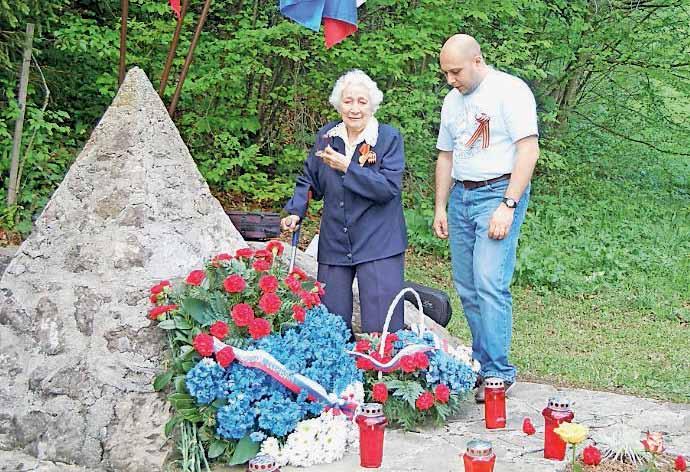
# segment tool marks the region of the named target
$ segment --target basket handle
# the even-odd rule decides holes
[[[419,325],[420,327],[420,334],[423,330],[424,326],[424,317],[423,306],[419,295],[415,290],[410,287],[405,287],[395,297],[388,310],[382,333],[381,341],[379,349],[379,354],[383,356],[385,345],[385,341],[388,334],[388,330],[393,312],[398,303],[405,293],[410,292],[414,295],[419,309],[420,315]]]

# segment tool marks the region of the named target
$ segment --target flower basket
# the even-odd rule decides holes
[[[458,413],[463,396],[472,389],[476,381],[479,365],[471,359],[471,351],[466,347],[453,348],[425,328],[423,307],[417,292],[408,287],[400,291],[389,307],[382,334],[362,335],[351,353],[357,358],[357,367],[364,372],[365,388],[368,400],[383,403],[385,416],[393,423],[409,430],[429,420],[443,425],[448,418]],[[419,322],[412,324],[411,329],[389,334],[388,329],[394,308],[403,296],[409,292],[413,294],[419,308]]]

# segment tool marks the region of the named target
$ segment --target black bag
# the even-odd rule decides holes
[[[280,235],[280,213],[260,212],[227,211],[227,213],[233,224],[243,237],[246,240],[264,241],[269,239],[276,238]]]
[[[452,309],[449,297],[447,293],[443,291],[412,282],[406,280],[404,287],[410,287],[418,293],[422,303],[424,314],[441,326],[446,327],[450,321],[452,314]],[[410,302],[416,306],[417,302],[415,296],[410,292],[406,292],[404,296],[405,300]]]

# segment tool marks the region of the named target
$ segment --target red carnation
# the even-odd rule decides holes
[[[434,404],[434,397],[432,393],[427,391],[421,394],[417,399],[415,403],[418,410],[422,411],[430,409]]]
[[[267,260],[263,259],[257,259],[253,262],[252,266],[255,271],[260,272],[264,272],[270,270],[271,266],[271,262]]]
[[[674,465],[675,470],[683,472],[687,470],[687,465],[685,459],[682,455],[678,455],[675,460]]]
[[[152,287],[151,286],[150,292],[153,294],[158,294],[162,292],[165,286],[170,286],[170,282],[166,280],[160,282],[156,285]]]
[[[307,274],[301,269],[297,267],[295,267],[291,273],[288,275],[300,281],[307,280],[308,278]]]
[[[304,322],[306,313],[305,309],[302,306],[298,305],[293,305],[292,309],[293,313],[293,317],[297,322],[302,323]]]
[[[416,365],[418,369],[425,369],[429,367],[429,360],[427,356],[422,352],[418,352],[414,354],[414,358]]]
[[[204,279],[206,275],[204,271],[202,270],[192,270],[194,271],[190,272],[185,281],[188,285],[199,286]]]
[[[264,292],[275,292],[277,289],[279,284],[278,280],[275,276],[271,275],[265,275],[260,278],[258,286]]]
[[[322,285],[319,281],[315,281],[314,283],[314,287],[312,290],[312,291],[317,293],[319,296],[323,296],[325,294],[325,290],[324,290]]]
[[[217,255],[212,259],[212,265],[215,267],[220,267],[222,261],[228,261],[232,260],[232,256],[226,253],[222,253]]]
[[[436,400],[440,403],[448,403],[450,396],[450,390],[445,384],[440,384],[435,387],[434,393]]]
[[[362,353],[367,353],[371,350],[372,346],[370,342],[368,340],[362,339],[357,341],[355,347],[355,351]]]
[[[399,340],[399,338],[397,334],[395,333],[391,333],[387,335],[386,340],[391,342],[392,343]]]
[[[266,249],[274,255],[279,256],[281,256],[284,250],[284,248],[283,244],[279,241],[275,240],[272,240],[267,243]]]
[[[170,304],[166,305],[157,306],[151,309],[148,314],[148,317],[153,320],[157,320],[159,315],[166,313],[179,307],[174,304]]]
[[[308,292],[304,290],[300,290],[298,293],[301,299],[303,304],[308,308],[312,308],[320,303],[320,299],[318,294],[312,292]]]
[[[150,302],[154,304],[157,303],[158,294],[152,294],[150,297]]]
[[[356,366],[358,369],[367,371],[368,370],[374,370],[374,366],[372,362],[368,359],[360,357],[357,357],[356,362]]]
[[[282,303],[279,297],[275,294],[270,292],[263,294],[259,301],[259,307],[267,314],[272,314],[277,313],[280,309]]]
[[[526,417],[525,419],[524,417],[522,429],[524,433],[531,436],[532,435],[536,433],[536,430],[532,423],[530,418]]]
[[[385,403],[388,397],[388,391],[387,386],[383,383],[378,383],[373,386],[372,391],[372,398],[377,402],[381,403]]]
[[[302,290],[301,283],[296,279],[293,277],[289,276],[284,279],[285,283],[288,287],[293,293],[297,293]]]
[[[400,362],[400,368],[406,373],[411,373],[415,371],[417,367],[417,364],[414,356],[410,355],[405,355],[407,356],[403,356]]]
[[[210,356],[213,352],[213,337],[209,335],[204,333],[200,333],[194,337],[193,341],[193,345],[195,349],[201,356],[206,357]]]
[[[217,321],[212,324],[209,331],[211,335],[221,340],[225,338],[229,331],[228,325],[222,321]]]
[[[235,257],[239,259],[247,259],[251,258],[254,254],[253,250],[249,248],[247,248],[237,249]]]
[[[583,451],[583,460],[584,464],[589,465],[598,465],[601,463],[602,457],[599,449],[589,444]]]
[[[255,252],[254,257],[256,259],[264,259],[270,263],[273,261],[273,254],[269,251],[266,249],[260,249]]]
[[[271,330],[270,324],[267,320],[260,318],[254,318],[249,325],[249,332],[253,339],[257,340],[262,338],[270,334]]]
[[[239,275],[234,274],[229,276],[224,280],[223,284],[226,291],[230,293],[239,293],[243,291],[246,287],[246,283],[244,279]]]
[[[390,355],[389,357],[384,351],[383,355],[378,352],[380,351],[375,351],[371,353],[371,357],[377,361],[382,364],[384,364],[388,363],[391,359]]]
[[[216,359],[219,365],[223,368],[225,368],[232,363],[235,359],[235,355],[232,347],[228,346],[216,353]]]
[[[235,324],[239,327],[248,326],[254,318],[254,312],[251,306],[245,303],[241,303],[234,306],[231,312],[231,316]]]

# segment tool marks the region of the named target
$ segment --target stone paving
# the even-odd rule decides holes
[[[483,421],[483,407],[468,401],[464,413],[444,428],[424,430],[417,432],[387,431],[383,465],[379,470],[389,472],[423,471],[428,472],[455,472],[464,470],[460,456],[469,440],[479,438],[491,441],[498,458],[494,472],[561,472],[566,464],[543,459],[543,420],[540,414],[548,398],[557,393],[567,396],[574,404],[575,421],[589,426],[593,437],[602,432],[623,425],[640,432],[648,430],[665,432],[668,451],[689,455],[690,451],[690,404],[674,404],[603,392],[597,392],[580,389],[560,389],[547,385],[532,383],[519,383],[512,389],[508,402],[508,427],[501,430],[486,430]],[[341,462],[314,466],[310,468],[283,468],[283,472],[350,472],[368,470],[359,467],[358,455],[347,455]],[[536,435],[528,436],[522,432],[522,421],[525,416],[530,417],[537,430]],[[223,467],[216,470],[238,472],[245,469]]]

